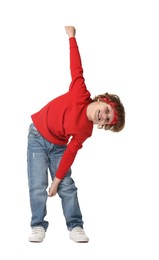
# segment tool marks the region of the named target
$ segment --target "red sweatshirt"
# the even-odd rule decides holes
[[[93,100],[90,98],[90,94],[86,87],[85,83],[80,55],[77,44],[76,39],[72,37],[69,39],[70,51],[70,68],[72,81],[69,88],[68,92],[56,98],[51,101],[38,112],[32,115],[32,119],[35,126],[44,138],[50,142],[59,145],[63,145],[67,144],[67,147],[60,162],[59,166],[56,173],[56,177],[60,179],[64,178],[71,166],[79,149],[82,148],[82,145],[85,140],[92,135],[93,126],[93,122],[89,121],[86,114],[87,105]]]

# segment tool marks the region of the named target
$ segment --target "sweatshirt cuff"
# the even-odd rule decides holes
[[[69,38],[70,47],[76,47],[77,45],[76,38],[74,37],[70,37],[72,38]]]

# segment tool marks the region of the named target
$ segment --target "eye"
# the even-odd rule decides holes
[[[108,113],[109,115],[110,111],[107,107],[106,112],[107,115]]]
[[[106,118],[106,123],[109,123],[109,117]]]

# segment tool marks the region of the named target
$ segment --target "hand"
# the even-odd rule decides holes
[[[59,184],[61,181],[61,180],[55,177],[52,183],[50,188],[49,189],[48,196],[51,197],[55,196],[56,195]]]
[[[75,37],[76,33],[76,30],[74,26],[65,26],[66,33],[68,34],[69,38],[74,37]]]

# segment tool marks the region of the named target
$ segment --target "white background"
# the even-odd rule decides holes
[[[159,133],[158,112],[159,62],[159,9],[155,0],[136,0],[130,1],[122,0],[90,1],[60,0],[56,1],[42,0],[1,0],[0,5],[0,116],[1,123],[0,132],[1,142],[0,207],[0,215],[1,259],[9,259],[10,254],[13,259],[87,259],[93,257],[106,260],[124,260],[159,259],[159,188],[158,176],[159,172],[158,161]],[[83,149],[79,153],[73,166],[73,177],[79,189],[79,199],[85,223],[84,227],[90,239],[89,244],[77,244],[69,240],[69,234],[66,228],[59,197],[49,198],[48,205],[48,214],[47,218],[50,222],[45,241],[40,244],[33,244],[28,242],[28,237],[30,233],[30,211],[27,180],[26,159],[26,152],[28,128],[31,122],[30,115],[38,110],[53,98],[67,91],[70,81],[68,38],[64,29],[64,25],[74,25],[77,30],[76,36],[81,54],[87,87],[93,96],[107,91],[119,95],[126,109],[126,128],[120,133],[107,132],[94,128],[93,136],[85,142]]]

